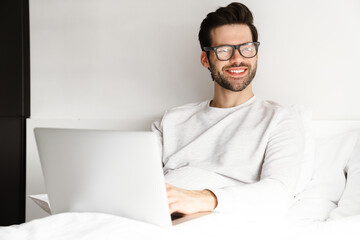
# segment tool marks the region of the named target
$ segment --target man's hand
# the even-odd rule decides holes
[[[186,190],[178,188],[168,184],[166,184],[166,188],[167,192],[170,211],[171,213],[178,212],[186,214],[191,214],[199,212],[211,211],[215,209],[217,205],[217,199],[215,195],[211,191],[207,190]]]

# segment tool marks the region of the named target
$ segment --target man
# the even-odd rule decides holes
[[[201,56],[201,64],[210,71],[214,84],[214,96],[212,100],[178,107],[168,110],[161,120],[153,124],[153,131],[159,135],[161,143],[165,178],[167,182],[167,191],[170,211],[188,214],[205,211],[217,211],[221,212],[234,211],[254,213],[254,211],[264,211],[269,208],[286,209],[290,200],[293,196],[299,174],[304,145],[304,139],[300,117],[293,110],[268,101],[264,101],[253,95],[252,82],[256,72],[259,46],[257,31],[253,23],[252,12],[242,3],[232,3],[208,14],[201,24],[199,39],[202,51]]]

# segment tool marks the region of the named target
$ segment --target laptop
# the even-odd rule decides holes
[[[63,129],[47,128],[35,128],[34,131],[47,192],[52,214],[67,212],[98,212],[112,214],[157,225],[166,228],[209,213],[201,213],[181,218],[182,214],[175,214],[174,218],[180,218],[172,222],[168,204],[159,146],[156,135],[152,132],[132,131],[97,130]]]

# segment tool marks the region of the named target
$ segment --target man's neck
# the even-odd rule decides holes
[[[229,108],[237,106],[247,101],[254,96],[254,92],[253,94],[251,83],[247,88],[242,91],[238,92],[234,92],[223,88],[219,88],[215,86],[215,92],[214,97],[210,104],[211,107],[224,108]]]

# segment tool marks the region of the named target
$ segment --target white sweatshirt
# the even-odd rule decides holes
[[[161,142],[165,179],[168,183],[181,188],[195,190],[208,189],[216,195],[218,202],[215,211],[224,212],[239,212],[245,214],[261,214],[267,211],[272,214],[277,212],[286,210],[291,202],[300,172],[304,148],[304,134],[303,125],[297,112],[288,107],[283,107],[273,102],[261,100],[254,96],[243,104],[230,108],[215,108],[209,106],[210,101],[185,105],[168,110],[160,121],[154,123],[152,129],[158,135]]]

